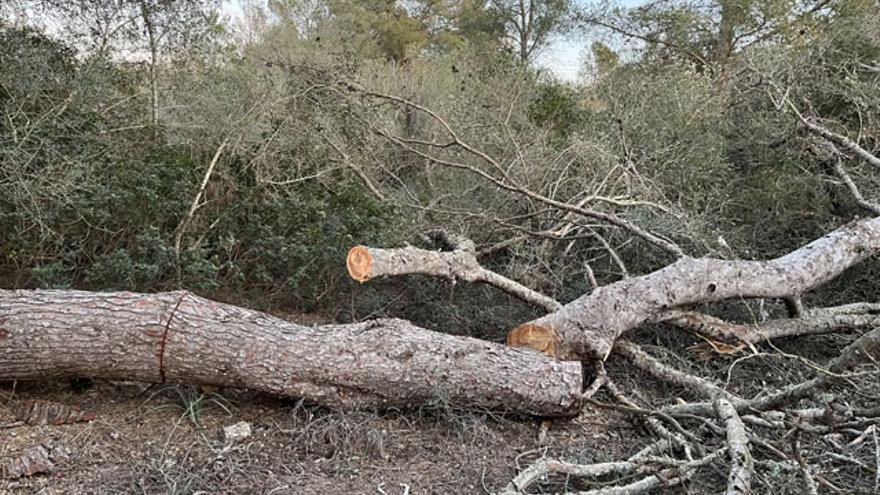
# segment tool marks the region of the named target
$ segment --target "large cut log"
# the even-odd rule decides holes
[[[581,403],[582,377],[580,364],[559,362],[534,353],[466,337],[456,337],[419,328],[403,320],[385,319],[347,325],[301,326],[255,311],[209,300],[184,292],[151,294],[66,291],[0,290],[0,380],[40,380],[73,377],[93,377],[161,383],[189,383],[245,388],[287,396],[302,397],[324,406],[346,408],[407,408],[433,403],[502,410],[542,416],[562,416],[576,414]]]
[[[532,334],[542,331],[552,336],[555,341],[555,355],[561,359],[595,358],[604,359],[622,334],[644,323],[665,318],[666,311],[685,306],[737,298],[782,298],[798,295],[828,282],[850,267],[880,252],[880,218],[872,218],[848,224],[805,246],[779,258],[765,261],[752,261],[684,258],[662,269],[640,277],[629,278],[600,288],[565,305],[559,310],[522,325]]]

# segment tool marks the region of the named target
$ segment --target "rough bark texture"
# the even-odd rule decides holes
[[[646,322],[662,319],[664,311],[678,307],[735,298],[782,298],[806,292],[833,279],[846,269],[880,251],[880,217],[851,223],[787,255],[769,261],[750,261],[685,258],[653,273],[620,281],[600,288],[566,305],[560,310],[527,323],[552,330],[560,338],[555,347],[559,359],[606,358],[619,335]]]
[[[543,416],[563,416],[577,413],[581,401],[582,379],[580,363],[561,363],[528,350],[514,349],[472,338],[451,336],[418,328],[403,320],[385,319],[356,324],[304,327],[258,312],[208,300],[184,292],[149,294],[66,291],[0,291],[0,378],[22,380],[39,380],[72,377],[94,377],[155,382],[191,383],[245,388],[307,399],[331,407],[416,407],[434,402],[471,407],[498,409]]]

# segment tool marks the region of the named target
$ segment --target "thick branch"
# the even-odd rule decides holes
[[[472,249],[456,249],[452,251],[435,251],[416,248],[411,246],[394,249],[381,249],[355,245],[349,252],[347,258],[347,269],[353,279],[363,282],[381,276],[396,276],[410,274],[420,274],[452,279],[458,279],[470,282],[482,282],[500,289],[522,300],[551,312],[559,309],[563,306],[558,302],[518,283],[480,266]]]
[[[576,415],[581,401],[582,375],[580,363],[563,363],[534,353],[465,337],[457,337],[425,330],[401,320],[387,319],[347,325],[299,326],[259,312],[207,300],[186,292],[147,294],[64,291],[0,291],[0,378],[11,380],[40,380],[73,377],[93,377],[151,382],[191,383],[244,388],[303,398],[325,406],[344,408],[408,408],[438,402],[478,408],[498,409],[543,416]]]
[[[880,219],[874,218],[851,223],[787,255],[769,261],[750,261],[685,258],[662,269],[644,276],[626,279],[597,289],[554,312],[525,324],[543,328],[558,336],[557,355],[560,359],[605,358],[620,335],[646,322],[666,319],[665,312],[676,307],[720,301],[733,298],[781,298],[806,292],[831,280],[846,269],[880,252]]]
[[[853,313],[844,311],[846,307],[824,308],[807,312],[803,317],[772,320],[761,324],[751,324],[731,323],[715,317],[695,312],[675,312],[675,317],[667,321],[672,324],[695,332],[707,337],[731,343],[740,343],[755,344],[769,340],[786,337],[823,334],[852,329],[880,326],[880,308],[866,308],[861,312]]]

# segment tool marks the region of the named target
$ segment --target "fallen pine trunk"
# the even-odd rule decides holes
[[[286,396],[300,397],[334,408],[409,408],[434,403],[501,410],[541,416],[563,416],[576,414],[581,403],[582,376],[580,363],[559,362],[527,350],[514,349],[468,337],[456,337],[419,328],[404,320],[386,319],[346,325],[301,326],[258,312],[201,298],[184,291],[152,294],[36,290],[0,290],[0,380],[39,380],[72,377],[89,377],[161,383],[188,383],[253,389]]]

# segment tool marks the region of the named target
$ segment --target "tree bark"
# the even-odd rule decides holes
[[[303,327],[259,312],[204,299],[184,291],[154,294],[59,291],[0,290],[0,377],[9,380],[38,380],[80,377],[197,384],[246,388],[287,396],[302,397],[324,406],[343,408],[411,408],[433,403],[501,410],[543,416],[564,416],[577,414],[581,402],[582,376],[580,364],[559,362],[527,350],[515,349],[471,338],[452,336],[422,329],[402,320],[386,319],[346,325]]]
[[[140,0],[139,4],[142,18],[148,37],[150,56],[149,68],[150,90],[151,97],[150,108],[151,123],[158,126],[159,120],[159,102],[158,79],[158,38],[155,32],[155,27],[153,23],[151,8],[146,2]]]
[[[522,325],[532,332],[542,329],[556,340],[555,354],[558,359],[605,359],[619,336],[644,323],[662,319],[667,310],[695,304],[710,303],[735,298],[783,298],[804,293],[833,279],[846,269],[880,252],[880,218],[872,218],[848,224],[809,244],[782,257],[766,261],[751,261],[685,258],[655,272],[639,277],[629,278],[600,288],[567,304],[557,311]]]
[[[743,7],[739,4],[742,0],[724,0],[720,2],[721,4],[721,10],[718,37],[715,48],[715,61],[720,65],[724,65],[733,53],[736,24],[741,21]]]
[[[486,269],[479,264],[472,249],[460,248],[453,251],[435,251],[416,248],[411,246],[397,249],[384,249],[361,246],[354,246],[349,252],[347,258],[347,268],[351,277],[361,283],[380,276],[396,276],[408,274],[420,274],[443,278],[486,283],[502,290],[524,301],[550,312],[560,309],[562,305],[553,299],[528,288],[512,280]]]

